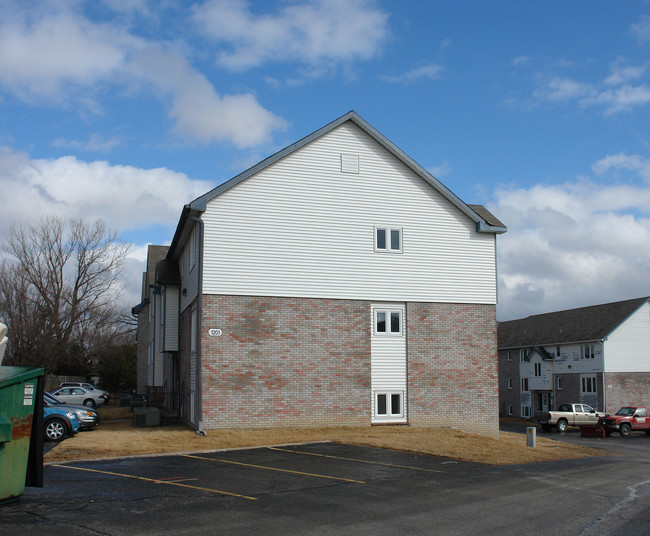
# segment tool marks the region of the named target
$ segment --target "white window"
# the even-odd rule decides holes
[[[527,418],[531,417],[530,406],[526,405],[522,405],[521,408],[521,416]]]
[[[542,373],[541,372],[541,363],[535,363],[534,366],[535,371],[534,374],[537,377],[541,377]]]
[[[559,375],[556,379],[556,386],[557,390],[562,390],[562,377],[560,376]]]
[[[581,375],[581,394],[589,394],[597,392],[596,379],[596,375]]]
[[[512,378],[507,378],[507,387],[508,389],[512,389],[513,381],[512,383]]]
[[[375,251],[380,252],[385,252],[402,253],[402,228],[375,227]]]
[[[556,356],[559,357],[561,356],[561,348],[562,347],[558,346],[556,348]]]
[[[513,414],[513,410],[512,405],[508,405],[508,415],[512,416],[511,415]]]
[[[522,378],[521,381],[521,390],[525,392],[529,391],[528,380],[528,378]]]
[[[376,309],[374,315],[374,330],[376,335],[397,336],[401,336],[403,332],[403,317],[401,309]]]
[[[524,350],[523,348],[519,350],[519,359],[520,363],[523,363],[525,360],[525,348]]]
[[[507,353],[507,361],[511,362],[511,350],[508,350]]]
[[[581,346],[581,359],[594,359],[594,345],[592,344],[586,344]]]
[[[375,411],[377,417],[403,417],[403,392],[382,392],[380,393],[376,393],[376,398]]]

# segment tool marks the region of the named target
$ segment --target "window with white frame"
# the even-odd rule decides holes
[[[375,237],[374,241],[375,251],[380,252],[402,253],[402,228],[390,227],[375,227],[375,231],[374,233]]]
[[[529,390],[528,378],[521,378],[521,390],[524,392],[530,391]]]
[[[534,366],[534,373],[535,377],[541,377],[542,373],[541,372],[541,363],[535,363]]]
[[[581,375],[580,379],[581,381],[581,394],[592,394],[597,392],[596,375]]]
[[[512,378],[507,378],[507,387],[509,390],[512,389],[513,383]]]
[[[507,361],[511,362],[511,350],[508,350],[507,353]]]
[[[374,330],[376,335],[397,336],[401,336],[403,331],[403,317],[402,319],[403,309],[375,309],[374,316]]]
[[[563,385],[562,382],[562,378],[561,376],[557,376],[556,379],[556,386],[557,390],[562,390]]]
[[[513,410],[512,405],[508,405],[508,414],[510,417],[513,413]]]
[[[525,359],[526,354],[525,349],[521,348],[519,351],[519,359],[520,363],[522,363],[526,360]]]
[[[592,344],[585,344],[581,346],[581,359],[594,359],[594,345]]]
[[[521,416],[527,418],[528,418],[532,415],[531,414],[530,406],[526,405],[522,405],[521,408]]]
[[[403,417],[403,392],[376,392],[375,411],[377,417]]]
[[[560,357],[561,355],[561,348],[562,347],[558,346],[556,348],[556,357]]]

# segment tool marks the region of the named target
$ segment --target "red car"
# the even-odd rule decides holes
[[[639,431],[643,430],[648,435],[650,435],[650,418],[647,408],[643,407],[638,407],[628,406],[620,409],[616,414],[607,416],[600,419],[599,426],[603,428],[607,436],[614,432],[618,432],[622,437],[628,437],[632,431]]]

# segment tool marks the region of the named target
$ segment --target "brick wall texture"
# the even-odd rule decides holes
[[[650,409],[650,373],[640,373],[605,373],[606,406],[605,411],[609,413],[614,413],[623,406],[642,406]]]
[[[241,427],[306,426],[365,426],[371,423],[371,305],[369,301],[204,295],[201,340],[202,350],[203,428],[210,429]],[[452,426],[461,430],[492,436],[498,435],[498,395],[495,306],[489,305],[407,303],[407,411],[409,424],[415,426]],[[187,385],[189,346],[186,342],[190,328],[186,314],[181,317],[181,384]],[[221,336],[209,336],[209,329],[222,329]]]

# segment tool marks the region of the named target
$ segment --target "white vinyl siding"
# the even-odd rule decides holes
[[[406,422],[406,390],[407,382],[406,357],[405,308],[403,304],[377,304],[371,306],[372,325],[371,350],[371,381],[373,422]],[[396,400],[396,395],[400,395],[401,412],[397,413],[391,411],[392,401]],[[386,404],[386,413],[380,413],[379,406],[384,400]],[[385,331],[377,328],[382,319],[386,322]],[[400,326],[396,326],[394,320],[398,314]]]
[[[476,224],[379,144],[353,124],[346,123],[211,200],[202,218],[205,224],[204,294],[251,295],[402,301],[496,304],[495,235],[476,233]],[[403,230],[404,252],[398,255],[376,254],[371,232],[383,222]],[[359,155],[360,172],[356,175],[341,172],[341,153]]]
[[[181,281],[180,310],[183,311],[191,304],[195,301],[198,295],[199,281],[199,269],[198,269],[200,250],[200,236],[198,224],[195,223],[188,239],[185,244],[179,260],[179,265],[181,276]]]
[[[605,357],[604,362],[605,372],[650,372],[650,304],[646,303],[609,335],[604,344],[604,351]]]
[[[148,386],[159,386],[163,385],[164,359],[164,354],[161,350],[162,346],[162,332],[161,328],[162,318],[162,294],[156,294],[152,293],[150,306],[154,313],[152,325],[153,337],[150,345],[149,354],[149,363]]]

